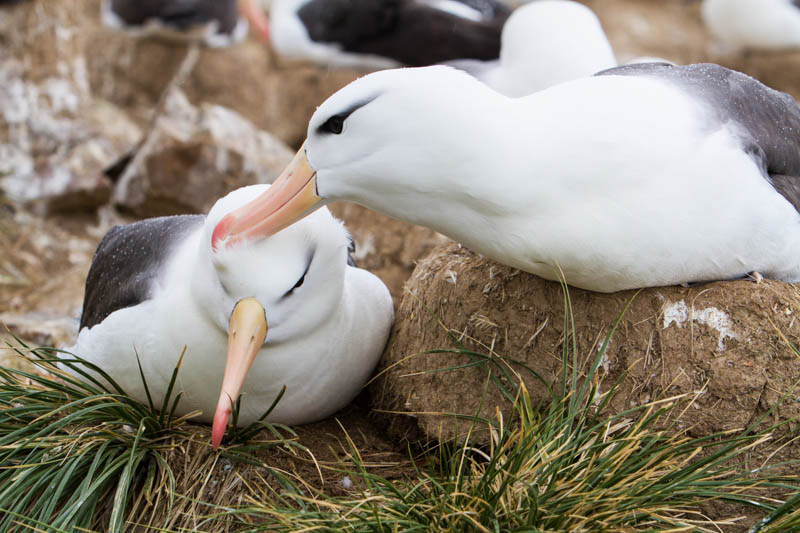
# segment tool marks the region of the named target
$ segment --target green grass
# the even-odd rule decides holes
[[[402,482],[370,474],[353,446],[349,456],[356,468],[341,471],[362,483],[358,497],[331,498],[317,492],[312,498],[300,492],[266,491],[251,496],[252,505],[225,514],[241,516],[243,531],[345,530],[350,531],[665,531],[716,531],[734,522],[706,519],[698,505],[713,502],[732,502],[769,512],[773,508],[762,491],[786,481],[763,471],[758,478],[747,473],[742,462],[747,452],[770,438],[768,434],[718,434],[699,439],[676,436],[654,427],[688,398],[674,398],[606,418],[603,412],[615,391],[601,396],[593,384],[581,400],[575,400],[581,387],[573,387],[552,402],[545,414],[532,406],[524,386],[520,390],[515,407],[519,420],[515,425],[500,423],[492,429],[490,446],[440,445],[437,456]],[[261,520],[264,526],[246,525]]]
[[[791,488],[791,480],[772,474],[768,468],[755,473],[745,468],[747,452],[773,438],[771,430],[732,432],[697,438],[684,437],[667,423],[675,409],[685,409],[692,400],[689,396],[667,398],[614,415],[606,413],[617,387],[601,395],[598,385],[597,369],[613,333],[613,329],[583,377],[579,373],[579,355],[574,341],[565,340],[561,386],[545,409],[533,407],[524,384],[517,387],[514,398],[515,421],[508,423],[500,416],[490,424],[490,445],[441,444],[433,457],[426,455],[417,461],[416,471],[403,480],[390,480],[370,472],[350,440],[350,460],[354,467],[343,466],[341,473],[358,480],[358,495],[334,499],[321,492],[266,488],[250,494],[252,504],[235,510],[226,509],[207,515],[239,518],[241,531],[631,531],[716,531],[728,529],[739,517],[713,521],[704,515],[700,505],[727,502],[773,514],[772,525],[758,531],[782,531],[773,524],[794,524],[797,517],[781,519],[778,514],[797,503],[777,504],[766,496],[766,489]],[[480,366],[487,370],[487,387],[498,382],[494,375],[504,363],[457,347],[464,354],[465,366]],[[570,302],[565,296],[566,332],[572,328]]]
[[[167,486],[167,494],[175,483],[160,451],[179,428],[183,419],[169,414],[161,414],[131,399],[116,386],[106,387],[88,372],[90,367],[75,360],[67,360],[63,363],[84,375],[85,382],[59,370],[53,362],[55,351],[33,350],[33,362],[56,375],[59,379],[21,370],[0,369],[0,488],[3,515],[0,521],[0,530],[9,530],[12,525],[47,526],[48,530],[69,531],[92,528],[97,525],[97,515],[107,514],[109,530],[120,530],[126,510],[141,505],[141,499],[149,500],[159,486]],[[17,352],[27,351],[27,346],[21,345]]]
[[[177,482],[167,457],[181,450],[188,418],[174,415],[181,395],[172,389],[162,405],[137,403],[105,375],[108,385],[92,376],[103,372],[77,358],[63,362],[84,379],[59,371],[52,363],[57,352],[20,346],[16,350],[53,375],[0,368],[0,531],[26,528],[51,531],[122,531],[157,507],[168,511],[150,519],[149,526],[171,531],[193,526],[202,531],[523,531],[725,531],[737,517],[714,521],[703,514],[701,504],[734,503],[767,516],[752,532],[789,531],[800,528],[800,481],[776,475],[771,468],[747,469],[746,456],[752,449],[774,438],[778,427],[755,431],[771,411],[746,430],[690,439],[669,424],[694,399],[689,396],[666,398],[616,414],[609,413],[617,385],[601,393],[598,367],[621,316],[599,350],[594,352],[585,373],[574,335],[565,335],[560,381],[546,406],[533,405],[523,381],[509,385],[516,372],[500,358],[482,356],[458,346],[451,350],[463,354],[465,364],[486,370],[486,387],[499,386],[514,405],[510,421],[499,414],[491,421],[474,418],[465,438],[411,453],[413,466],[401,480],[381,477],[366,465],[352,440],[347,440],[348,459],[337,468],[356,483],[347,496],[334,497],[291,475],[283,475],[256,458],[263,446],[303,447],[282,435],[291,430],[260,424],[231,432],[235,442],[225,450],[229,457],[249,465],[252,481],[241,484],[237,506],[193,501],[191,520],[182,522],[169,516],[173,501],[192,499]],[[266,426],[276,439],[270,445],[251,441]],[[569,298],[565,290],[565,331],[574,332]],[[473,445],[469,437],[477,430],[488,431],[488,443]],[[797,495],[784,502],[767,497],[778,490]],[[174,385],[180,367],[171,376]]]
[[[70,354],[47,348],[32,349],[17,340],[16,352],[36,365],[43,373],[0,367],[0,527],[1,532],[23,527],[51,531],[125,531],[126,518],[139,515],[147,508],[165,506],[170,509],[179,492],[167,457],[188,437],[186,422],[197,413],[175,416],[181,393],[173,390],[180,368],[180,360],[174,371],[162,405],[154,405],[142,374],[148,401],[145,405],[133,399],[99,368]],[[235,431],[227,439],[226,454],[247,460],[249,450],[247,441],[266,425],[257,422]],[[281,437],[277,443],[290,442]]]
[[[800,490],[794,496],[790,498],[782,505],[755,526],[749,530],[749,533],[780,533],[785,532],[800,531]]]

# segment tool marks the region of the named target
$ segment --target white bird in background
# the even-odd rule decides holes
[[[78,341],[72,352],[99,366],[139,401],[147,401],[137,362],[137,353],[155,403],[160,406],[180,355],[186,349],[178,377],[178,389],[183,391],[178,413],[202,410],[201,421],[213,421],[212,442],[215,449],[220,445],[235,400],[243,394],[239,422],[245,424],[259,419],[286,386],[286,393],[266,420],[289,424],[301,424],[325,418],[348,404],[364,385],[382,353],[393,319],[393,305],[388,290],[378,278],[364,270],[349,265],[349,238],[342,224],[325,209],[271,237],[242,238],[223,247],[211,248],[212,236],[225,228],[224,216],[267,191],[268,184],[239,188],[217,202],[206,217],[198,215],[150,219],[112,229],[99,245],[89,273]]]
[[[539,0],[525,5],[514,11],[503,27],[499,60],[489,61],[456,61],[447,63],[468,72],[495,90],[510,97],[524,96],[559,83],[593,75],[597,72],[617,66],[613,51],[598,19],[592,10],[582,4],[568,0]]]
[[[707,26],[724,51],[735,53],[748,49],[765,51],[774,50],[800,49],[800,0],[704,0],[702,6],[702,16]]]
[[[673,66],[651,63],[620,67],[515,99],[507,98],[464,73],[448,67],[390,70],[364,76],[337,92],[319,107],[309,123],[307,140],[292,163],[267,193],[227,216],[214,240],[219,243],[245,236],[267,235],[286,227],[328,201],[349,200],[400,219],[434,229],[499,262],[554,280],[560,267],[570,285],[604,292],[643,287],[736,278],[756,271],[768,277],[790,281],[800,280],[800,112],[795,100],[747,76],[716,65]]]

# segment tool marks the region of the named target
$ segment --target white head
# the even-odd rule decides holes
[[[244,239],[233,245],[211,250],[212,231],[224,216],[269,190],[269,185],[254,185],[237,189],[216,202],[208,214],[205,226],[204,245],[199,252],[213,268],[204,272],[198,269],[196,283],[208,283],[207,277],[212,275],[216,286],[222,294],[212,296],[215,300],[205,303],[215,323],[227,331],[232,305],[213,305],[221,295],[229,304],[248,297],[256,298],[265,309],[269,326],[268,344],[276,344],[311,333],[325,320],[341,299],[350,239],[342,223],[334,218],[327,209],[321,209],[302,221],[267,238]],[[194,294],[207,294],[206,290]]]
[[[566,0],[537,0],[521,7],[514,12],[503,27],[499,68],[492,70],[485,81],[496,90],[510,97],[524,96],[556,84],[588,76],[617,65],[612,49],[598,19],[591,9],[577,2]]]
[[[704,21],[713,36],[726,51],[735,52],[745,49],[775,50],[800,48],[800,7],[792,0],[703,0],[701,13]]]
[[[229,348],[223,385],[212,432],[213,442],[216,447],[221,440],[230,412],[231,399],[236,400],[252,361],[263,346],[275,345],[311,335],[338,310],[344,288],[348,251],[351,242],[341,222],[334,219],[327,209],[322,209],[296,224],[268,237],[248,237],[214,248],[211,243],[215,229],[226,215],[269,190],[270,185],[255,185],[236,190],[218,201],[208,214],[192,280],[193,293],[214,323],[229,337]]]
[[[215,243],[250,235],[270,235],[330,201],[349,200],[408,221],[436,227],[428,216],[444,203],[458,203],[480,210],[493,208],[487,193],[494,185],[491,179],[492,169],[476,173],[477,155],[474,146],[484,146],[488,161],[506,157],[508,148],[501,143],[485,142],[508,136],[505,124],[495,118],[514,102],[493,91],[467,74],[449,67],[430,67],[384,71],[368,75],[352,83],[332,96],[319,107],[309,122],[307,141],[290,165],[267,193],[223,219],[213,234]],[[464,177],[478,174],[487,179],[468,181]]]

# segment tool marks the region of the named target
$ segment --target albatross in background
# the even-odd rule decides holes
[[[515,99],[501,95],[465,73],[444,66],[383,71],[360,78],[326,100],[310,119],[307,140],[293,161],[265,194],[225,217],[213,237],[217,247],[240,239],[272,234],[329,201],[349,200],[408,222],[430,227],[497,261],[554,280],[561,268],[569,285],[604,292],[643,287],[737,278],[753,272],[781,280],[800,281],[800,110],[792,98],[740,73],[710,64],[679,66],[649,63],[620,67]]]
[[[737,52],[747,49],[762,50],[766,51],[771,50],[800,49],[800,0],[704,0],[702,6],[702,15],[706,25],[722,47],[731,52]]]
[[[160,405],[179,357],[186,346],[177,384],[183,393],[178,412],[202,411],[201,421],[213,421],[212,442],[215,450],[222,440],[233,402],[243,393],[239,422],[245,424],[260,418],[286,385],[286,392],[267,420],[289,424],[302,424],[328,417],[352,400],[367,380],[382,353],[393,318],[392,300],[384,284],[369,272],[349,265],[349,238],[342,224],[325,209],[269,238],[239,239],[235,245],[213,249],[211,237],[222,217],[267,191],[268,184],[238,189],[217,202],[206,217],[199,215],[150,219],[112,229],[100,243],[88,275],[79,335],[72,352],[99,366],[139,401],[147,400],[137,364],[137,353],[154,401]]]
[[[211,47],[224,47],[237,43],[246,37],[248,30],[248,23],[239,13],[238,0],[103,0],[101,6],[101,18],[105,26],[117,30],[127,31],[135,36],[148,37],[159,37],[171,40],[186,41],[199,40]]]
[[[269,40],[280,57],[291,60],[308,60],[325,66],[376,69],[390,68],[401,65],[424,66],[455,59],[468,58],[487,60],[497,58],[500,50],[500,33],[511,10],[498,0],[271,0],[269,22],[264,18],[254,0],[247,0],[246,11],[254,27],[265,40]]]
[[[616,58],[598,18],[590,8],[570,0],[539,0],[518,8],[512,13],[502,29],[500,56],[498,60],[490,61],[465,60],[450,62],[451,66],[467,71],[497,91],[511,97],[524,96],[553,85],[587,76],[617,66]]]

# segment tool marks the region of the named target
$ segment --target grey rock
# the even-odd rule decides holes
[[[271,183],[291,160],[294,152],[272,135],[259,130],[249,121],[237,113],[221,106],[209,104],[194,107],[180,91],[173,91],[167,101],[164,115],[157,119],[154,126],[119,178],[114,195],[115,204],[122,210],[140,216],[157,216],[186,213],[202,213],[207,211],[219,197],[236,188],[255,183]]]

